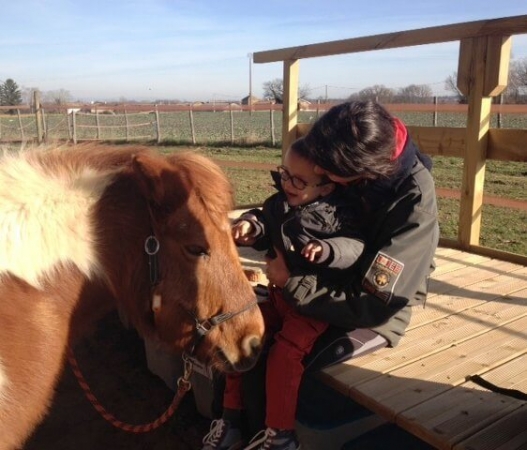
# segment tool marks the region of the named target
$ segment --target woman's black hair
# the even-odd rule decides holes
[[[384,107],[374,101],[354,101],[342,103],[333,107],[317,120],[304,138],[305,156],[317,165],[327,171],[338,176],[347,177],[359,175],[367,179],[376,179],[390,176],[397,170],[398,164],[393,158],[396,143],[394,118]]]

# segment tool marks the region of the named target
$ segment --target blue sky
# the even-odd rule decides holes
[[[249,93],[249,54],[253,52],[468,21],[527,14],[527,3],[523,0],[498,1],[494,0],[297,0],[235,1],[221,0],[16,0],[2,3],[0,41],[0,80],[12,78],[23,88],[39,88],[42,92],[63,89],[70,92],[73,100],[114,100],[123,99],[151,101],[156,99],[205,100],[239,99]],[[300,64],[300,85],[310,88],[313,96],[344,97],[365,87],[381,84],[394,88],[415,84],[429,84],[436,94],[444,94],[444,80],[457,69],[458,43],[448,43],[428,46],[302,60]],[[252,64],[252,92],[261,97],[263,82],[282,77],[282,63]],[[527,58],[527,35],[513,38],[513,58]]]

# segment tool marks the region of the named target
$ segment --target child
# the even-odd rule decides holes
[[[262,210],[256,209],[247,212],[234,222],[232,232],[237,245],[250,245],[259,250],[266,250],[272,258],[275,253],[275,248],[284,254],[288,267],[292,273],[319,273],[326,270],[328,276],[337,277],[356,262],[364,247],[356,212],[357,207],[339,195],[339,187],[329,179],[314,172],[314,165],[303,156],[305,150],[303,138],[294,142],[284,157],[284,165],[279,167],[276,175],[278,191],[264,202]],[[315,341],[328,328],[326,323],[299,314],[283,300],[281,289],[269,285],[269,302],[260,305],[265,319],[267,336],[274,339],[267,359],[266,388],[267,405],[266,416],[266,429],[257,434],[245,449],[294,450],[300,448],[294,429],[299,385],[304,371],[302,360],[311,350]],[[210,431],[205,437],[203,450],[243,448],[240,418],[242,408],[241,385],[242,374],[227,374],[224,396],[224,410],[222,418],[212,422]]]

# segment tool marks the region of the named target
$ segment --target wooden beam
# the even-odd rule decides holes
[[[442,127],[428,127],[408,126],[409,135],[417,145],[421,151],[430,155],[448,156],[455,157],[463,157],[465,153],[466,141],[466,131],[464,128]]]
[[[527,129],[491,129],[489,132],[489,136],[487,154],[488,159],[507,161],[514,161],[527,162],[527,147],[525,144],[527,141]]]
[[[489,36],[487,44],[488,48],[485,69],[485,81],[483,95],[493,97],[498,95],[504,91],[507,86],[508,80],[512,40],[510,36]]]
[[[298,97],[299,75],[299,61],[295,60],[284,61],[283,70],[283,111],[282,134],[282,157],[291,144],[296,140],[296,136],[298,119]]]
[[[483,96],[485,76],[485,61],[487,56],[488,44],[486,36],[461,40],[458,75],[458,87],[468,98],[468,113],[466,135],[466,150],[463,171],[458,238],[463,249],[467,249],[472,245],[478,245],[480,236],[487,143],[490,118],[491,97]]]
[[[469,22],[397,32],[313,44],[258,52],[254,52],[254,63],[265,63],[308,58],[386,49],[406,47],[455,41],[470,38],[495,35],[499,36],[520,34],[527,33],[527,15],[509,17]]]

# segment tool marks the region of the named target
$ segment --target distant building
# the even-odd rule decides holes
[[[244,105],[249,105],[249,96],[245,96],[241,101],[241,104]],[[252,102],[251,102],[253,105],[261,101],[259,98],[253,95],[252,97],[251,95]]]

